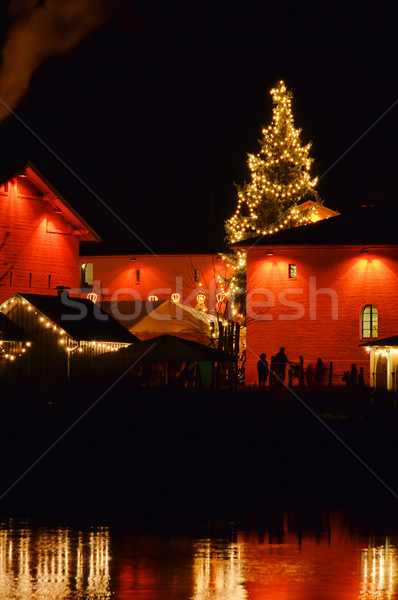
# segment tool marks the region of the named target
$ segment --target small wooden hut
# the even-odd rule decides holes
[[[26,333],[33,343],[26,356],[30,375],[39,380],[55,380],[94,376],[93,359],[97,355],[106,353],[111,354],[135,342],[137,338],[110,316],[102,310],[100,306],[87,299],[69,297],[65,289],[56,296],[33,294],[17,294],[2,304],[0,308],[3,314]]]

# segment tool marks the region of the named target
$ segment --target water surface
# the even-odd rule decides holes
[[[398,600],[398,556],[395,535],[370,536],[353,530],[338,516],[318,518],[315,526],[296,521],[292,514],[283,514],[276,520],[245,530],[234,524],[223,528],[212,528],[195,535],[164,535],[113,531],[105,527],[81,531],[65,527],[49,528],[11,522],[2,524],[0,530],[0,598],[24,600],[103,600],[108,598],[154,600],[356,600]]]

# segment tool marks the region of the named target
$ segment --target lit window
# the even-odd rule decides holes
[[[362,338],[378,338],[378,312],[377,308],[371,305],[367,305],[362,309],[361,314],[361,330]]]
[[[296,264],[289,264],[289,278],[296,278],[297,274],[297,268]]]
[[[86,289],[92,289],[93,283],[93,263],[85,263],[81,265],[81,288]]]
[[[199,271],[198,269],[194,269],[194,278],[195,282],[198,282],[199,280]]]

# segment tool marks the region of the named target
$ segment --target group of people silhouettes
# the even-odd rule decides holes
[[[284,382],[286,375],[286,367],[288,363],[290,363],[285,353],[285,348],[281,347],[279,351],[275,356],[272,362],[273,374],[276,378],[276,382],[280,383]],[[259,388],[264,388],[269,376],[270,370],[268,362],[266,359],[266,354],[262,353],[258,362],[257,365],[258,378]]]

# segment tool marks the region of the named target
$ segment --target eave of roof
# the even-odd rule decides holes
[[[392,213],[392,207],[380,205],[375,207],[361,207],[354,211],[348,211],[344,214],[333,217],[303,226],[282,230],[272,234],[255,237],[231,244],[231,247],[249,249],[279,246],[382,246],[393,246],[398,244],[398,237],[396,225],[396,219]]]
[[[365,343],[360,344],[359,347],[386,347],[391,346],[398,347],[398,335],[394,335],[396,336],[392,336],[375,340],[370,340]]]
[[[23,169],[28,178],[33,182],[36,187],[42,191],[46,198],[56,209],[61,210],[66,218],[75,228],[85,240],[90,241],[100,242],[101,238],[94,230],[81,216],[74,208],[47,179],[30,160],[27,160],[25,168]]]
[[[101,307],[87,299],[70,297],[68,302],[57,296],[50,296],[44,295],[19,293],[18,296],[24,299],[37,309],[40,313],[64,331],[76,341],[91,341],[125,343],[130,344],[138,341],[138,338],[131,333],[110,315],[103,311]]]

